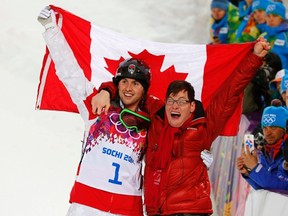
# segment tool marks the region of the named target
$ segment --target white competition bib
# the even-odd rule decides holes
[[[101,116],[101,120],[98,119],[91,127],[85,149],[85,152],[80,167],[79,173],[76,181],[91,187],[99,189],[113,193],[129,195],[137,195],[141,196],[141,161],[139,161],[141,154],[142,146],[144,147],[146,140],[146,130],[138,133],[125,128],[120,122],[118,113],[111,113],[106,116]]]

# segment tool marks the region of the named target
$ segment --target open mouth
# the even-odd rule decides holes
[[[175,119],[176,119],[180,118],[181,114],[178,112],[172,112],[170,113],[172,118]]]

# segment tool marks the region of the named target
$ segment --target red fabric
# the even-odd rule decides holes
[[[272,159],[275,159],[276,155],[280,152],[281,148],[281,144],[284,142],[282,141],[288,139],[288,135],[286,134],[284,138],[285,139],[282,139],[278,140],[278,142],[272,145],[268,145],[268,144],[264,146],[265,150],[268,154],[270,156],[272,156]]]
[[[179,128],[171,127],[168,122],[167,119],[166,112],[165,115],[165,124],[163,129],[162,130],[159,140],[159,147],[162,151],[157,151],[154,157],[158,159],[153,162],[155,169],[162,169],[160,170],[166,169],[171,160],[172,154],[172,148],[175,136],[178,133],[182,130],[185,129],[192,119],[193,115]]]
[[[281,148],[281,144],[283,141],[282,139],[280,140],[276,143],[272,145],[265,145],[264,147],[269,156],[272,156],[272,159],[274,159],[280,150]]]
[[[91,55],[90,51],[91,39],[89,33],[91,29],[91,23],[81,18],[74,15],[69,12],[57,7],[50,5],[51,8],[57,13],[55,17],[59,18],[59,14],[61,14],[63,18],[62,31],[69,45],[74,48],[72,50],[80,66],[83,70],[85,75],[88,80],[91,80],[91,67],[90,69]],[[72,112],[78,113],[78,110],[76,106],[73,102],[68,92],[61,81],[59,79],[55,72],[55,69],[53,61],[50,64],[49,50],[47,49],[44,57],[40,74],[40,83],[45,83],[45,87],[42,96],[40,105],[35,108],[42,110],[52,110]],[[39,98],[40,87],[39,83],[38,90],[38,96]]]
[[[255,43],[246,43],[245,45],[241,44],[225,45],[207,45],[207,60],[205,66],[203,81],[204,81],[203,86],[201,100],[205,109],[209,104],[211,100],[215,94],[215,90],[217,91],[223,84],[230,75],[229,71],[234,71],[239,64],[243,59],[252,49]],[[234,110],[234,114],[230,118],[225,127],[221,133],[221,135],[226,136],[233,136],[237,135],[238,131],[238,126],[240,122],[242,111],[242,99],[241,101]],[[243,99],[243,93],[240,98]],[[237,127],[234,126],[237,121]],[[210,78],[213,77],[213,79]]]
[[[135,197],[137,196],[131,196],[111,193],[87,186],[76,181],[70,195],[70,203],[74,203],[73,202],[81,204],[104,211],[116,214],[120,214],[132,216],[143,216],[142,196]],[[111,202],[106,202],[107,200],[111,200]],[[97,200],[97,202],[94,201]],[[106,204],[109,203],[109,205]]]
[[[161,151],[156,151],[155,156],[153,159],[152,165],[154,172],[151,172],[152,176],[148,177],[147,187],[151,187],[153,192],[154,193],[147,194],[145,198],[147,205],[152,205],[150,206],[156,207],[159,199],[160,193],[159,193],[161,186],[161,182],[165,182],[166,178],[167,168],[171,161],[172,155],[172,149],[175,138],[175,135],[181,133],[181,131],[185,130],[191,122],[193,118],[194,115],[190,115],[192,116],[179,128],[171,127],[167,121],[167,116],[165,119],[165,124],[159,139],[159,149],[161,149]]]
[[[84,102],[85,106],[86,106],[89,113],[89,119],[94,119],[98,116],[97,115],[92,113],[92,109],[91,102],[92,99],[98,92],[94,87],[93,92],[93,93],[88,96]]]

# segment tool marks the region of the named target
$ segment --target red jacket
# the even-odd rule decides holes
[[[161,190],[161,193],[157,208],[145,205],[148,215],[159,214],[167,215],[177,213],[212,214],[212,204],[210,198],[210,184],[207,169],[200,157],[201,150],[210,149],[212,143],[222,131],[226,123],[234,112],[241,99],[241,96],[246,86],[254,76],[257,70],[262,65],[262,60],[251,52],[240,64],[226,81],[213,98],[204,113],[201,102],[196,101],[196,108],[193,119],[188,127],[175,137],[172,152],[172,159],[167,171],[167,180]],[[151,189],[147,186],[148,178],[153,166],[152,161],[155,151],[159,150],[158,145],[160,134],[164,126],[164,118],[165,110],[164,103],[152,97],[147,97],[147,108],[150,113],[151,123],[148,134],[148,146],[146,156],[144,178],[144,199],[147,194],[152,193]]]

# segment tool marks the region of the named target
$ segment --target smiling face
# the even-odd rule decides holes
[[[190,102],[187,91],[183,90],[175,94],[172,93],[167,97],[165,107],[168,123],[173,127],[181,127],[184,123],[186,120],[190,118],[195,109],[195,102]]]
[[[118,90],[120,98],[123,103],[125,107],[133,111],[136,111],[140,102],[144,96],[145,91],[143,86],[142,86],[140,82],[136,81],[135,79],[127,78],[123,78],[119,81],[118,86]]]

